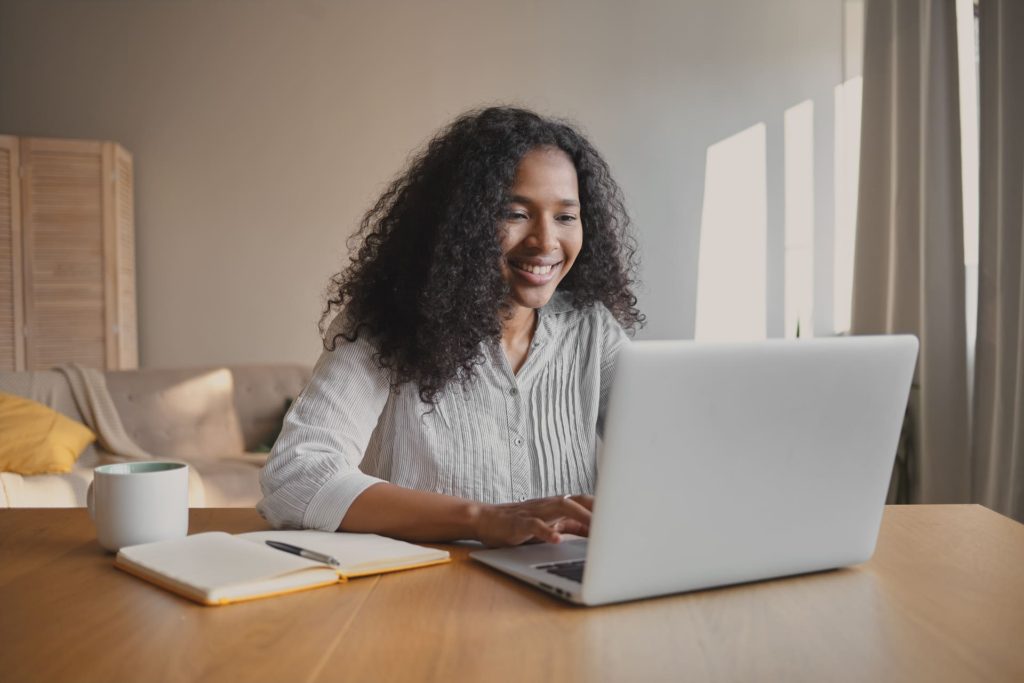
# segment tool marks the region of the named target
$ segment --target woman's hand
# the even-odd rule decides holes
[[[588,535],[594,496],[586,495],[542,498],[518,503],[479,506],[475,518],[476,538],[489,547],[512,546],[534,541],[558,543],[562,533]]]

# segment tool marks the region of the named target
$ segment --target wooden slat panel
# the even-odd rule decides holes
[[[116,284],[117,266],[115,196],[115,178],[113,170],[114,143],[103,143],[101,180],[102,188],[103,252],[102,262],[103,268],[103,280],[106,286],[104,294],[105,368],[110,369],[119,369],[117,317],[117,291]]]
[[[17,138],[10,136],[0,136],[0,371],[24,370],[23,304],[22,297],[20,187],[18,174],[19,159]]]
[[[61,138],[48,138],[36,137],[34,138],[22,138],[22,149],[23,153],[26,144],[33,150],[37,152],[54,152],[60,155],[80,155],[84,157],[100,156],[103,143],[99,141]]]
[[[117,288],[119,369],[133,369],[138,367],[137,317],[134,224],[134,203],[133,160],[131,155],[119,146],[115,146],[115,218],[117,238]]]
[[[104,315],[105,307],[104,269],[102,144],[93,142],[44,139],[23,139],[21,148],[22,164],[26,169],[22,182],[22,201],[25,248],[25,285],[26,321],[29,328],[29,342],[26,349],[28,369],[46,369],[63,362],[75,362],[98,368],[106,368]]]

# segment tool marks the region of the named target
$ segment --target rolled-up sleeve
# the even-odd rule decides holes
[[[387,373],[376,364],[373,344],[363,335],[353,343],[339,337],[335,350],[322,353],[315,367],[310,381],[286,415],[282,430],[260,475],[263,497],[256,507],[259,513],[275,528],[303,528],[330,531],[337,530],[350,505],[367,488],[384,480],[362,473],[359,466],[388,397],[390,384]]]

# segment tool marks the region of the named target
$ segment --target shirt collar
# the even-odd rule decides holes
[[[545,315],[563,313],[573,310],[573,298],[571,293],[561,290],[556,290],[554,294],[545,306],[538,310],[541,315]]]

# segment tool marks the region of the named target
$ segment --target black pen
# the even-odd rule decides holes
[[[328,564],[335,567],[340,566],[340,562],[336,559],[328,555],[305,549],[289,544],[271,540],[267,540],[266,544],[271,547],[276,549],[300,556],[307,559]]]

